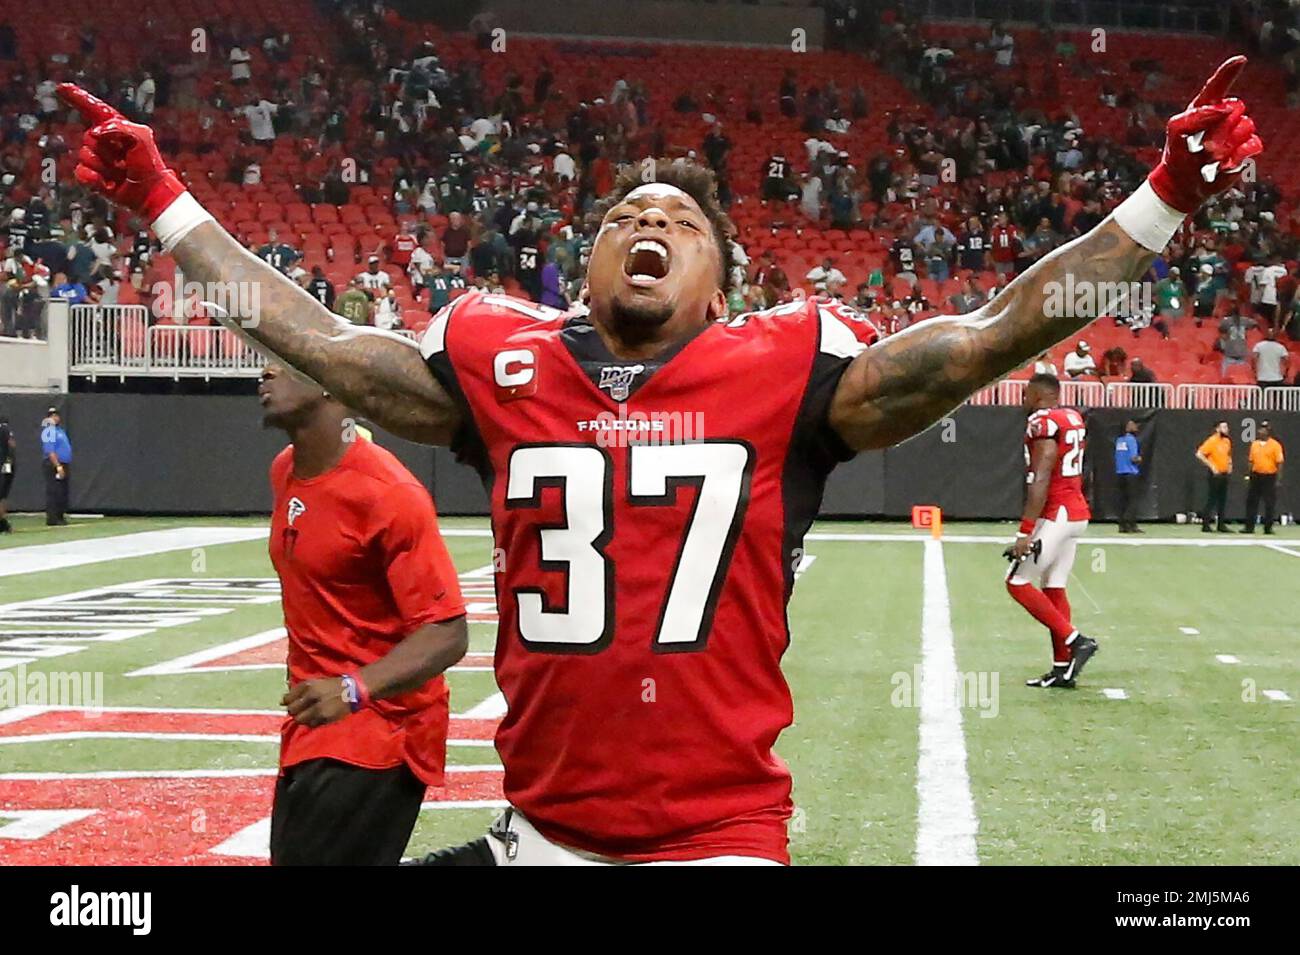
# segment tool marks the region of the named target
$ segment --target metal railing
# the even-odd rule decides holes
[[[93,378],[100,376],[195,377],[257,377],[267,360],[237,334],[219,325],[149,325],[146,307],[138,305],[79,305],[71,308],[69,343],[69,374]],[[1083,381],[1062,381],[1062,403],[1079,408],[1116,407],[1300,412],[1300,387],[1260,387],[1256,385],[1187,384]],[[966,403],[979,406],[1015,406],[1022,403],[1027,380],[1004,379],[974,394]],[[404,329],[396,333],[415,340],[417,333]]]
[[[218,325],[149,325],[147,308],[141,305],[79,305],[71,309],[69,343],[69,374],[95,379],[102,376],[131,377],[257,377],[266,364],[266,358],[238,334]],[[409,330],[398,330],[398,334],[414,339],[416,334]]]
[[[1300,387],[1282,386],[1262,388],[1257,385],[1232,385],[1184,384],[1177,386],[1174,396],[1173,407],[1181,409],[1212,410],[1240,410],[1293,412],[1300,411]]]

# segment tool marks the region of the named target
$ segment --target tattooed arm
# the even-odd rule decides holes
[[[1096,318],[1096,314],[1076,314],[1073,308],[1046,308],[1050,297],[1069,305],[1061,295],[1069,275],[1075,288],[1105,289],[1112,284],[1137,281],[1157,255],[1135,242],[1111,217],[1092,231],[1048,255],[1022,274],[991,302],[967,316],[925,320],[867,349],[852,362],[841,378],[830,409],[830,423],[853,450],[887,447],[917,434],[980,389],[996,381]],[[1064,311],[1059,317],[1047,312]]]
[[[459,409],[425,366],[415,342],[382,330],[354,325],[324,308],[313,296],[248,251],[214,222],[207,222],[191,230],[172,251],[187,280],[205,283],[241,283],[241,287],[257,287],[259,306],[254,316],[228,316],[224,323],[316,382],[349,407],[394,434],[426,444],[448,444],[459,424]]]

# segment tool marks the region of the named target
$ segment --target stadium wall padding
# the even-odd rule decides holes
[[[16,477],[8,504],[15,511],[42,511],[44,494],[40,463],[39,424],[51,402],[62,409],[73,447],[72,500],[74,513],[221,514],[266,513],[271,505],[266,468],[286,442],[282,432],[262,429],[260,410],[254,397],[83,393],[67,395],[0,394],[0,411],[8,417],[18,443]],[[1022,437],[1025,417],[1018,408],[967,406],[908,442],[887,450],[865,453],[836,469],[829,479],[821,511],[824,516],[907,518],[914,504],[938,504],[950,519],[1015,519],[1020,513],[1024,483]],[[1112,444],[1129,417],[1138,418],[1144,459],[1139,520],[1168,519],[1180,512],[1200,511],[1205,497],[1205,473],[1193,453],[1218,420],[1226,418],[1233,429],[1235,469],[1229,499],[1229,517],[1238,521],[1245,511],[1246,429],[1266,416],[1257,412],[1098,409],[1088,413],[1089,447],[1085,468],[1089,493],[1098,520],[1112,520],[1117,516]],[[441,514],[486,514],[487,498],[476,473],[455,461],[450,451],[419,446],[377,430],[375,437],[432,488]],[[1300,455],[1300,414],[1272,413],[1273,430],[1288,452]],[[1300,482],[1286,478],[1279,494],[1279,512],[1300,513]]]

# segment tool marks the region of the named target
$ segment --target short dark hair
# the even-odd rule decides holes
[[[688,195],[700,208],[710,225],[719,251],[721,264],[720,287],[724,293],[730,290],[733,262],[729,238],[736,231],[734,226],[718,199],[716,176],[709,168],[692,163],[676,164],[665,158],[657,158],[651,170],[647,160],[626,165],[620,173],[611,192],[594,203],[589,216],[589,225],[597,229],[609,210],[623,201],[633,190],[651,183],[661,183],[675,187]]]
[[[1059,393],[1060,389],[1060,382],[1056,375],[1045,372],[1040,372],[1034,374],[1029,380],[1029,385],[1037,385],[1049,389],[1050,391]]]

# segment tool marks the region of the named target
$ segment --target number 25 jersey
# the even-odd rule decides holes
[[[820,504],[826,474],[851,452],[826,423],[829,403],[842,370],[864,346],[831,304],[804,302],[713,324],[654,359],[620,360],[610,354],[590,321],[500,295],[469,293],[435,316],[420,345],[431,371],[462,407],[463,426],[452,447],[483,476],[491,501],[499,626],[494,671],[509,708],[497,734],[506,797],[547,837],[569,847],[628,860],[688,859],[736,853],[787,861],[786,822],[791,811],[789,772],[772,748],[792,718],[791,698],[779,664],[789,640],[786,610],[803,538]]]
[[[1091,516],[1082,481],[1084,455],[1086,448],[1086,426],[1082,416],[1075,408],[1053,407],[1038,410],[1029,416],[1024,441],[1027,483],[1034,481],[1031,460],[1032,445],[1038,440],[1050,440],[1056,443],[1057,460],[1050,479],[1047,498],[1041,516],[1048,520],[1055,520],[1063,507],[1066,512],[1066,519],[1072,521],[1089,520]]]

